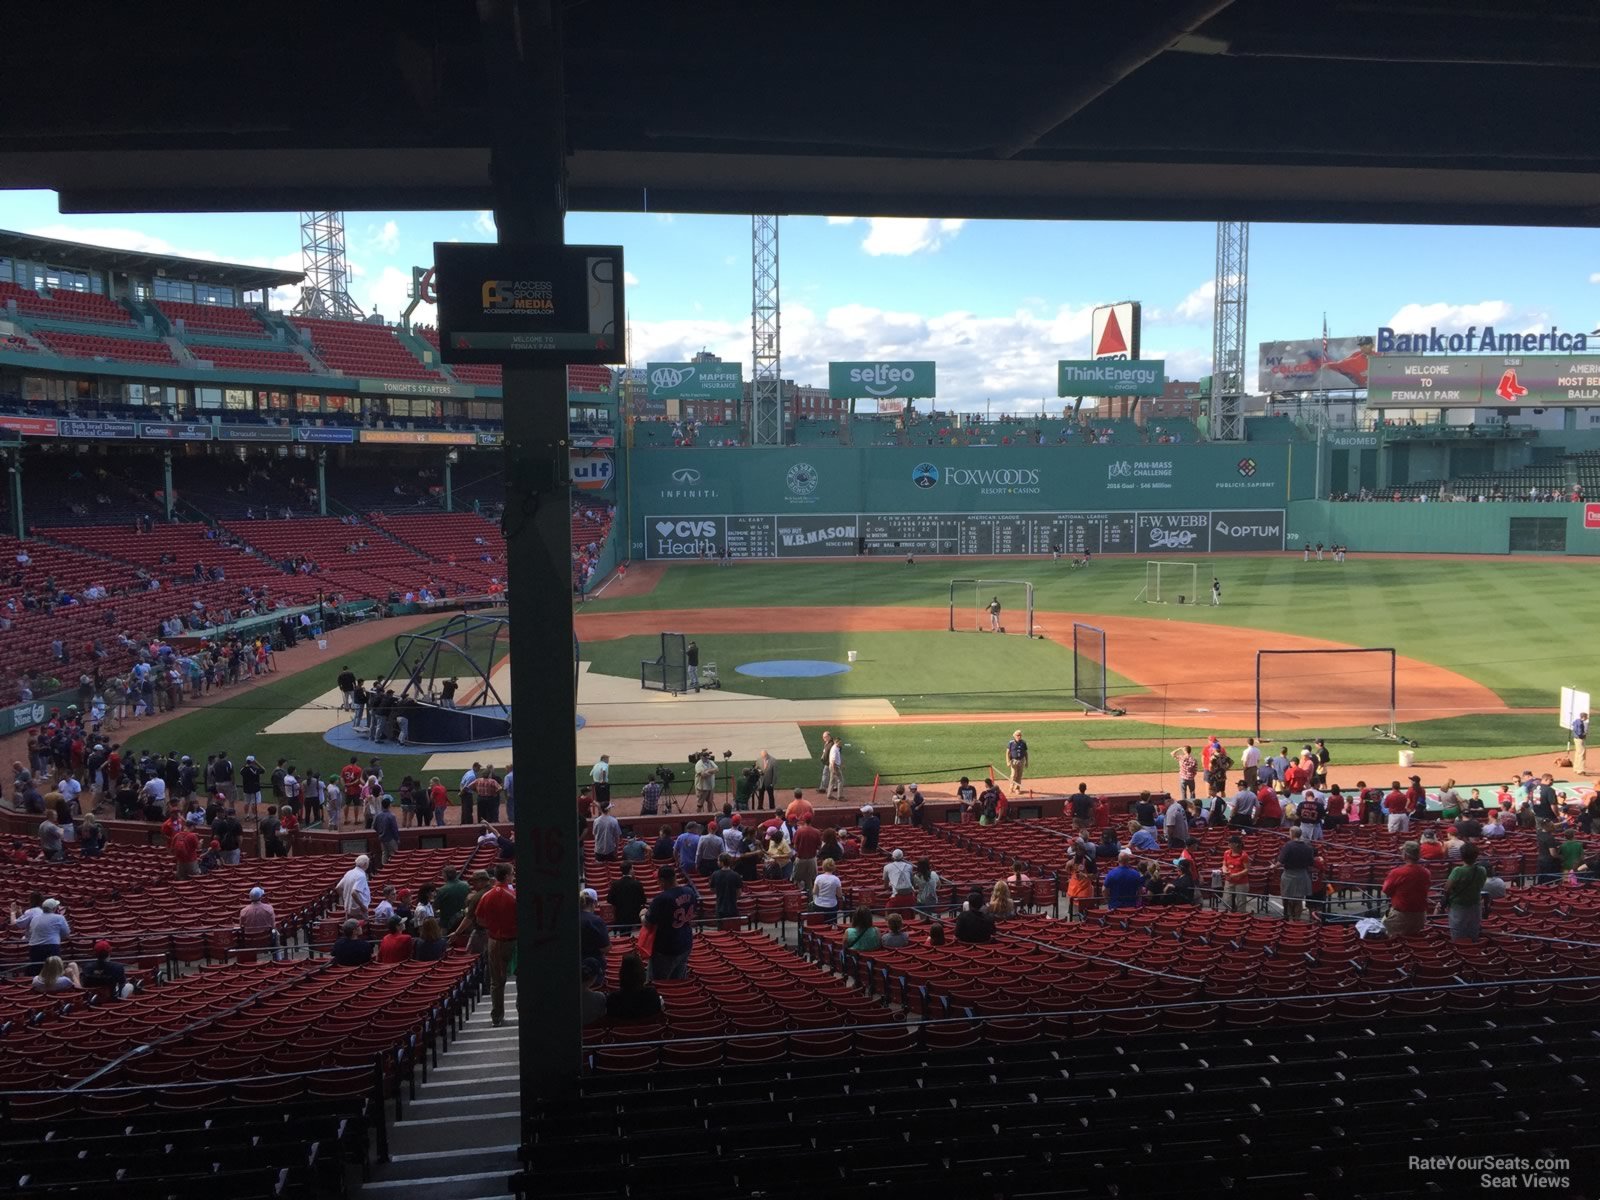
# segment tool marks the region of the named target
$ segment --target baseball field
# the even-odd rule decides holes
[[[1171,748],[1215,733],[1232,743],[1256,731],[1258,697],[1265,737],[1286,744],[1321,735],[1342,765],[1370,764],[1387,778],[1399,747],[1372,731],[1391,722],[1387,656],[1272,656],[1257,689],[1258,649],[1394,649],[1392,722],[1425,767],[1459,766],[1462,780],[1496,779],[1512,758],[1543,766],[1566,745],[1556,709],[1562,685],[1592,691],[1600,678],[1600,640],[1585,635],[1581,617],[1589,565],[1567,560],[1390,557],[1306,563],[1291,555],[1200,558],[1201,604],[1145,603],[1143,560],[1098,560],[1084,569],[1046,559],[975,562],[874,560],[719,565],[636,565],[575,615],[581,650],[579,779],[599,753],[611,753],[615,785],[631,789],[658,763],[674,764],[702,746],[740,766],[764,748],[780,759],[780,783],[814,785],[822,731],[832,729],[844,743],[847,782],[948,782],[998,763],[1012,731],[1025,729],[1035,778],[1116,779],[1124,785],[1160,786],[1170,776]],[[134,747],[286,757],[301,768],[336,769],[346,756],[324,740],[334,675],[343,664],[370,678],[393,663],[391,621],[366,647],[285,656],[285,671],[161,723],[141,722],[122,735]],[[663,631],[692,637],[722,686],[678,697],[639,688],[640,663],[657,655]],[[951,625],[951,578],[987,574],[1034,584],[1036,638],[1022,635],[1021,588],[1005,590],[1004,635],[988,633],[972,587],[963,585]],[[1126,715],[1089,714],[1074,698],[1074,622],[1103,630],[1107,705]],[[390,776],[457,770],[460,754],[386,753]],[[838,674],[794,675],[753,664],[821,664]],[[1208,604],[1211,574],[1222,584],[1222,605]]]

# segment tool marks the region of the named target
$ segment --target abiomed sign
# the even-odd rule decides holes
[[[829,395],[834,398],[894,397],[904,399],[936,396],[936,364],[930,360],[905,362],[833,362],[829,364]]]
[[[648,363],[647,374],[648,397],[652,399],[741,399],[743,395],[742,364],[734,362],[662,363]]]
[[[1058,365],[1058,396],[1161,396],[1165,387],[1164,360],[1121,361],[1117,360],[1059,360]]]

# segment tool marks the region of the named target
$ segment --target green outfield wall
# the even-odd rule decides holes
[[[1059,545],[1066,552],[1181,553],[1282,549],[1287,541],[1286,509],[1292,501],[1313,495],[1312,449],[1301,446],[1304,470],[1295,462],[1296,447],[1284,444],[1148,446],[1009,446],[934,448],[809,446],[765,449],[636,447],[626,459],[626,517],[631,557],[669,561],[726,554],[736,558],[844,556],[859,554],[1039,554]]]
[[[1600,555],[1600,504],[1569,503],[1371,502],[1336,503],[1319,500],[1296,500],[1289,505],[1287,544],[1291,550],[1315,543],[1348,545],[1352,552],[1508,554],[1525,553]]]

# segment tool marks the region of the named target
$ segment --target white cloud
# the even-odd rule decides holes
[[[882,217],[868,218],[869,231],[861,246],[866,253],[873,256],[905,256],[924,251],[933,252],[958,233],[965,223],[964,219],[945,219]]]
[[[387,221],[371,235],[371,240],[374,246],[386,254],[394,254],[399,248],[400,236],[397,222],[391,219]]]
[[[632,271],[624,270],[624,283],[626,287],[634,287],[639,285],[639,279]]]
[[[825,384],[829,361],[932,359],[938,363],[939,405],[945,410],[978,411],[989,399],[1011,411],[1059,410],[1061,402],[1055,395],[1056,359],[1088,356],[1091,306],[1065,306],[1044,313],[1021,309],[1007,316],[983,317],[964,311],[924,314],[853,304],[820,312],[791,302],[782,311],[783,376],[807,384]],[[630,353],[635,366],[650,361],[682,361],[703,348],[749,369],[750,337],[748,322],[693,318],[654,322],[634,320]],[[1179,348],[1167,355],[1187,368],[1189,362],[1209,361],[1209,350]]]
[[[1600,284],[1600,272],[1594,272],[1589,275],[1589,282],[1592,284]]]
[[[365,291],[365,302],[362,306],[369,315],[376,311],[392,322],[397,319],[410,301],[411,276],[408,271],[392,266],[385,266]]]
[[[480,210],[473,219],[472,226],[476,231],[488,237],[497,237],[497,227],[491,210]]]
[[[1214,315],[1216,284],[1212,278],[1192,290],[1180,301],[1171,314],[1174,320],[1183,321],[1192,321],[1208,319]]]
[[[858,218],[851,216],[826,216],[826,223],[830,225],[847,225],[855,222]]]
[[[1484,300],[1468,304],[1453,304],[1442,302],[1407,304],[1395,312],[1385,324],[1397,331],[1413,332],[1426,330],[1434,326],[1449,328],[1491,325],[1504,322],[1512,317],[1514,309],[1509,302],[1502,300]]]

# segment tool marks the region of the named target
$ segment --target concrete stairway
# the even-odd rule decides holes
[[[508,1196],[507,1178],[518,1169],[519,1122],[516,987],[514,979],[507,982],[506,1023],[497,1029],[490,1024],[488,994],[480,1001],[458,1037],[418,1089],[417,1098],[404,1106],[403,1120],[391,1124],[389,1134],[391,1161],[374,1166],[371,1180],[358,1189],[359,1200],[485,1200]]]

